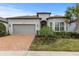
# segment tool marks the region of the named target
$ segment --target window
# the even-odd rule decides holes
[[[55,31],[64,31],[64,22],[55,22]]]
[[[52,22],[50,22],[50,27],[52,30]]]
[[[59,22],[56,22],[55,25],[55,31],[59,31]]]
[[[64,31],[64,22],[60,22],[60,31]]]

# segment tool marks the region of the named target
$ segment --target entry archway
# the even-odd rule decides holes
[[[41,28],[45,26],[47,26],[47,21],[44,20],[40,22],[41,24]]]

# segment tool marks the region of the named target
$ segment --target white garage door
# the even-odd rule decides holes
[[[13,34],[35,34],[35,25],[33,24],[14,24],[13,27]]]

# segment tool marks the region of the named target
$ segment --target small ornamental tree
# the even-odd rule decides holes
[[[4,24],[0,22],[0,36],[4,36],[6,33],[6,28]]]
[[[42,27],[38,34],[38,35],[43,36],[53,36],[53,32],[52,29],[51,29],[47,26],[43,26],[45,27]]]
[[[47,26],[43,26],[40,31],[39,31],[37,36],[38,40],[39,43],[43,44],[49,44],[56,41],[56,35],[55,37],[54,33],[51,28]],[[37,40],[37,39],[36,38],[36,40]],[[41,42],[42,42],[43,43],[41,43]]]

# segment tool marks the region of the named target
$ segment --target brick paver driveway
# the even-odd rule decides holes
[[[1,37],[0,40],[0,51],[3,51],[1,50],[6,51],[27,51],[29,48],[34,38],[34,35],[11,35],[9,36]]]

